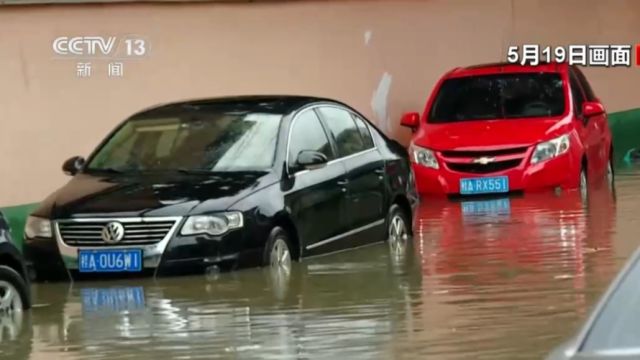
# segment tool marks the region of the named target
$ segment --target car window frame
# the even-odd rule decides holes
[[[583,91],[586,101],[592,102],[594,101],[598,101],[598,97],[595,94],[591,85],[584,74],[579,67],[573,65],[570,67],[570,71],[573,71]]]
[[[313,107],[307,107],[300,110],[292,119],[289,125],[288,129],[287,142],[286,146],[285,161],[288,172],[291,168],[290,158],[292,137],[294,126],[296,125],[296,121],[303,115],[309,111],[313,113],[317,119],[322,129],[324,134],[333,154],[333,159],[330,159],[329,163],[330,162],[338,158],[338,153],[333,142],[326,126],[323,122],[321,118],[318,114]]]
[[[315,103],[298,109],[293,115],[288,125],[287,136],[287,140],[285,148],[285,171],[288,176],[297,176],[303,173],[309,172],[311,170],[303,170],[295,172],[291,172],[291,166],[288,155],[290,151],[290,147],[292,131],[293,126],[303,112],[310,110],[315,111],[331,144],[333,150],[336,156],[336,158],[328,162],[327,166],[355,157],[360,156],[373,151],[378,151],[378,145],[375,137],[372,133],[372,125],[362,115],[347,107],[339,104],[328,102],[324,102],[320,103]],[[336,143],[325,121],[325,119],[317,110],[322,107],[334,107],[348,112],[353,117],[355,115],[362,119],[370,133],[373,143],[373,147],[356,153],[345,156],[340,156]]]
[[[582,108],[584,103],[588,101],[587,97],[583,89],[579,79],[575,72],[572,68],[569,68],[568,77],[568,82],[569,88],[571,95],[574,108],[574,113],[578,119],[583,119],[583,110]],[[582,102],[578,107],[577,100],[574,95],[574,88],[581,94],[582,98]],[[575,83],[575,88],[574,85],[574,81]]]
[[[358,125],[359,121],[364,127],[367,131],[368,136],[371,141],[371,147],[370,147],[364,150],[367,150],[376,147],[375,139],[372,133],[371,128],[367,122],[362,117],[357,114],[353,112],[350,112],[353,119],[356,124],[356,127],[360,130]],[[362,133],[359,134],[362,136]],[[363,140],[364,142],[364,137]]]
[[[364,140],[357,125],[356,121],[355,116],[362,117],[350,109],[346,107],[335,104],[319,104],[315,109],[317,113],[321,120],[324,124],[329,133],[330,140],[334,143],[337,155],[338,155],[335,160],[340,160],[355,157],[360,155],[377,149],[377,145],[371,133],[370,125],[366,123],[365,124],[373,141],[373,147],[367,148],[357,152],[350,154],[344,156],[340,154],[338,145],[336,140],[328,124],[328,120],[322,114],[319,110],[322,108],[330,107],[347,112],[350,116],[353,122],[364,145]]]

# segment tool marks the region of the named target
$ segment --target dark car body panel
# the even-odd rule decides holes
[[[308,97],[265,96],[215,99],[165,105],[142,113],[151,116],[204,104],[228,101],[242,107],[259,109],[282,115],[273,167],[267,171],[199,174],[174,171],[127,174],[82,171],[44,201],[32,215],[57,221],[65,219],[180,217],[178,230],[188,216],[212,214],[225,211],[238,211],[243,213],[244,227],[218,236],[203,235],[187,236],[173,233],[164,250],[155,274],[173,273],[190,267],[201,271],[209,266],[227,263],[246,265],[259,265],[269,233],[274,226],[281,226],[291,233],[295,256],[303,257],[351,248],[385,239],[384,222],[391,204],[399,202],[410,218],[418,200],[406,149],[380,132],[360,114],[346,105],[333,100]],[[360,153],[330,161],[323,168],[292,173],[287,161],[291,123],[301,112],[311,111],[320,106],[339,107],[364,120],[369,128],[375,147]],[[70,263],[57,249],[65,244],[54,235],[54,239],[25,239],[25,250],[39,274],[59,272],[63,279]]]
[[[8,266],[20,274],[27,284],[29,284],[29,278],[24,258],[21,253],[13,243],[9,225],[3,214],[0,211],[0,265]],[[29,290],[28,285],[26,290]]]
[[[346,178],[346,170],[342,162],[326,165],[322,172],[313,171],[295,176],[283,182],[282,190],[284,197],[284,208],[295,217],[299,219],[297,231],[301,239],[304,239],[307,246],[316,244],[323,240],[347,231],[348,225],[346,217],[346,200],[338,183]]]
[[[252,172],[232,175],[222,173],[210,175],[162,174],[142,174],[134,176],[122,175],[104,175],[78,174],[58,191],[48,210],[41,208],[34,214],[49,213],[54,218],[92,217],[101,216],[127,217],[132,216],[170,216],[203,213],[210,211],[223,211],[243,197],[278,181],[273,174]]]
[[[350,217],[352,225],[357,228],[371,223],[381,219],[386,215],[386,205],[388,202],[384,181],[385,163],[379,151],[375,150],[357,157],[346,160],[346,167],[350,170],[346,173],[349,185],[346,210]]]

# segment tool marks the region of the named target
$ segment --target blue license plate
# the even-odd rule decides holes
[[[84,312],[89,313],[107,311],[118,312],[127,310],[130,311],[143,309],[145,305],[145,297],[143,287],[118,287],[114,288],[85,288],[81,289],[82,306]]]
[[[103,250],[79,250],[78,268],[80,272],[138,272],[142,270],[142,249],[115,249]]]
[[[474,178],[460,179],[460,192],[462,195],[481,194],[501,193],[505,193],[509,191],[509,179],[505,176],[498,177],[490,177]]]
[[[495,199],[483,201],[470,201],[462,202],[462,212],[464,216],[471,215],[484,215],[505,214],[509,214],[511,209],[510,206],[510,198],[502,198],[500,199]]]

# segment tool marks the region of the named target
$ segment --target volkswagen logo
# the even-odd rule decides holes
[[[101,236],[104,242],[111,244],[121,241],[124,237],[125,232],[124,227],[121,223],[117,222],[110,222],[102,229]]]
[[[495,157],[481,157],[473,160],[473,162],[479,164],[486,165],[496,160]]]

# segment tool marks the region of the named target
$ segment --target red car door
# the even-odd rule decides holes
[[[610,152],[611,142],[611,135],[609,127],[608,117],[606,111],[600,114],[594,116],[588,121],[593,121],[599,137],[598,148],[599,152],[597,156],[601,166],[603,176],[606,172],[608,162],[611,156]],[[588,81],[580,69],[574,66],[573,69],[585,96],[585,100],[591,102],[596,102],[601,104],[601,102],[595,94]]]
[[[607,132],[608,122],[607,118],[606,113],[602,113],[602,114],[591,117],[588,121],[593,124],[595,134],[593,136],[597,137],[597,161],[599,165],[598,172],[599,176],[603,176],[605,174],[607,167],[607,163],[609,159],[609,147],[607,141]]]
[[[578,132],[585,148],[585,152],[588,164],[588,176],[592,178],[600,176],[603,172],[604,165],[601,154],[602,149],[601,138],[602,131],[600,129],[601,126],[596,118],[603,115],[596,116],[589,118],[585,118],[582,113],[583,104],[586,100],[584,92],[577,77],[574,72],[570,69],[569,76],[571,92],[575,109],[574,114],[577,125]]]

